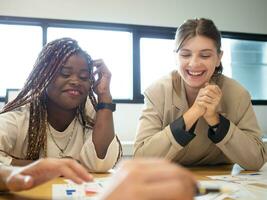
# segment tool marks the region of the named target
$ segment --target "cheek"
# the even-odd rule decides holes
[[[183,72],[187,65],[187,64],[188,63],[183,60],[179,60],[179,61],[177,64],[178,70],[181,74]]]
[[[87,96],[91,87],[91,84],[88,82],[87,82],[83,84],[83,87],[85,91],[86,95]]]
[[[53,99],[53,98],[56,94],[55,93],[55,89],[53,87],[49,86],[46,88],[46,93],[49,98],[52,99]]]

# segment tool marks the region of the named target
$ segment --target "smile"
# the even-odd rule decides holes
[[[77,90],[68,90],[66,91],[69,95],[73,96],[77,96],[81,95],[81,92]]]
[[[194,71],[186,70],[189,75],[192,76],[200,76],[204,74],[206,72],[204,71],[196,71],[198,72]]]

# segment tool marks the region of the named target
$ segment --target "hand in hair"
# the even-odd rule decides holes
[[[0,173],[1,182],[0,187],[1,190],[21,191],[22,190],[30,189],[48,181],[57,177],[62,176],[66,177],[66,178],[70,179],[76,183],[80,184],[84,181],[89,181],[93,179],[92,177],[80,164],[73,160],[69,159],[44,158],[46,159],[41,159],[27,166],[23,167],[1,166]]]
[[[93,61],[93,65],[96,69],[93,75],[95,76],[97,75],[98,77],[95,83],[94,88],[94,92],[97,94],[98,98],[98,102],[105,102],[107,103],[112,101],[111,95],[110,93],[110,89],[111,73],[107,67],[102,59],[98,59]]]

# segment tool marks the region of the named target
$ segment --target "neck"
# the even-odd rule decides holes
[[[48,99],[46,104],[47,108],[47,120],[52,127],[58,131],[64,131],[74,119],[76,114],[76,108],[70,110],[64,109],[55,104],[49,100]]]

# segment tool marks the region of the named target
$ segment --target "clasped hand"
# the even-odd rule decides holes
[[[217,108],[221,99],[222,95],[222,93],[220,89],[217,85],[207,83],[206,85],[205,83],[205,87],[200,89],[195,101],[192,107],[193,107],[199,111],[197,112],[201,114],[199,115],[204,117],[204,118],[207,122],[211,126],[216,124],[219,123],[219,116],[217,112]]]

